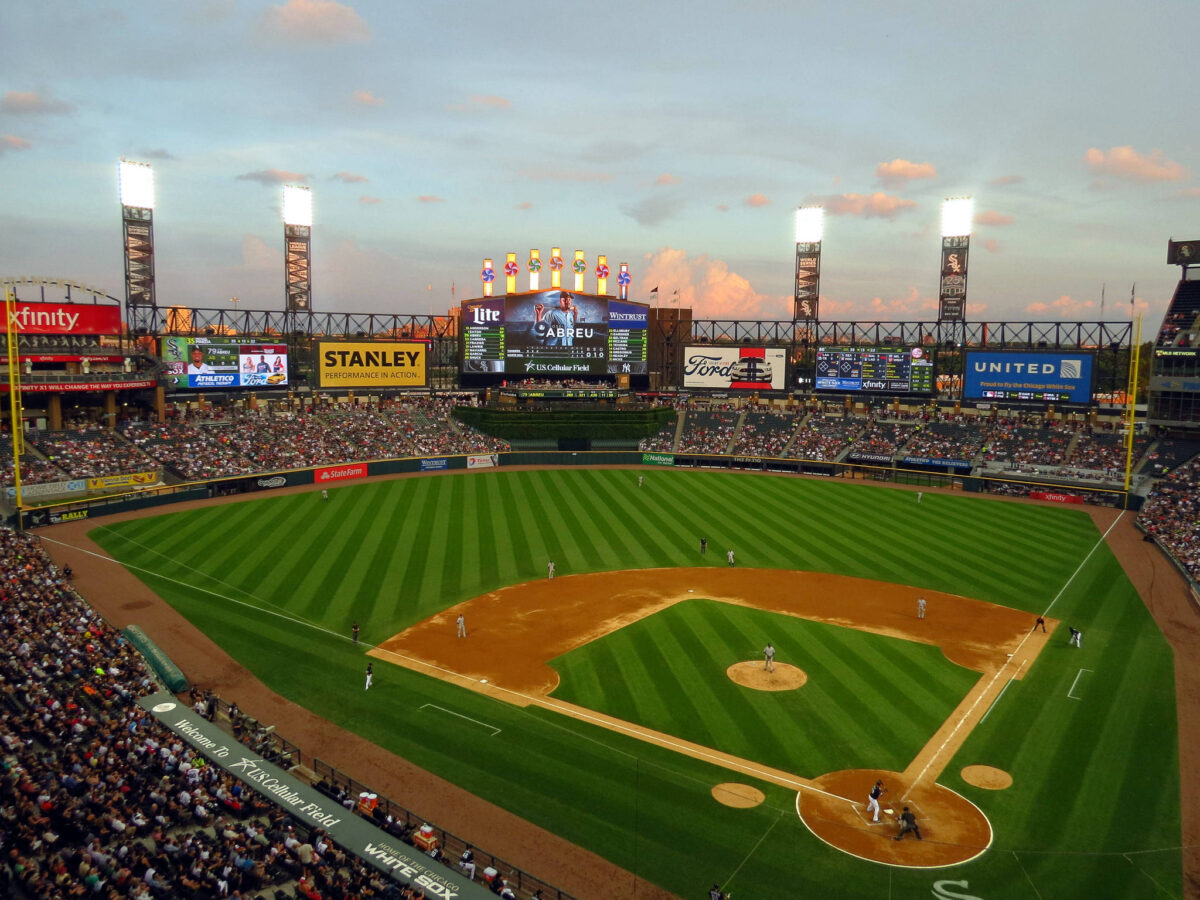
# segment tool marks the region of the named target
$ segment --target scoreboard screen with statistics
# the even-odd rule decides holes
[[[922,348],[819,347],[817,351],[814,388],[819,391],[857,392],[896,394],[932,395],[935,388],[934,368],[932,361]]]

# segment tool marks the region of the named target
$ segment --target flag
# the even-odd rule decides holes
[[[679,290],[675,289],[673,293],[672,302],[677,304],[679,301]]]
[[[656,286],[655,287],[651,289],[650,293],[652,294],[656,294],[659,292],[659,288],[660,287]]]

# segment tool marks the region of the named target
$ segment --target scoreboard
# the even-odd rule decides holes
[[[933,395],[935,389],[934,366],[922,348],[819,347],[816,356],[814,388],[819,391],[864,392],[876,393]]]
[[[492,373],[533,376],[542,375],[643,374],[647,372],[649,306],[603,296],[556,289],[463,301],[460,318],[464,373]]]

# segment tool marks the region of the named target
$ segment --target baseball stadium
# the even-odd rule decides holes
[[[937,320],[847,323],[820,319],[820,236],[797,231],[793,320],[709,320],[632,297],[628,266],[597,257],[508,253],[502,294],[492,257],[483,261],[481,293],[440,316],[320,313],[311,308],[309,219],[285,217],[286,308],[266,310],[160,306],[154,293],[153,200],[123,201],[126,299],[65,279],[8,278],[4,565],[4,887],[9,896],[517,898],[821,897],[912,898],[1186,897],[1200,891],[1200,685],[1195,497],[1200,466],[1200,287],[1191,264],[1200,242],[1168,243],[1180,279],[1157,331],[1143,339],[1141,322],[975,322],[965,319],[967,232],[945,233]]]

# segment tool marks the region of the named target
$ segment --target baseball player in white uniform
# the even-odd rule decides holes
[[[882,780],[877,780],[870,792],[868,800],[867,809],[868,813],[873,813],[873,823],[879,823],[879,816],[880,810],[879,799],[883,793],[887,791],[883,786]]]
[[[464,615],[461,612],[457,617],[456,623],[457,625],[457,637],[464,638],[467,636],[466,632]]]
[[[924,619],[926,610],[926,600],[922,595],[917,602],[917,611],[919,619]]]

